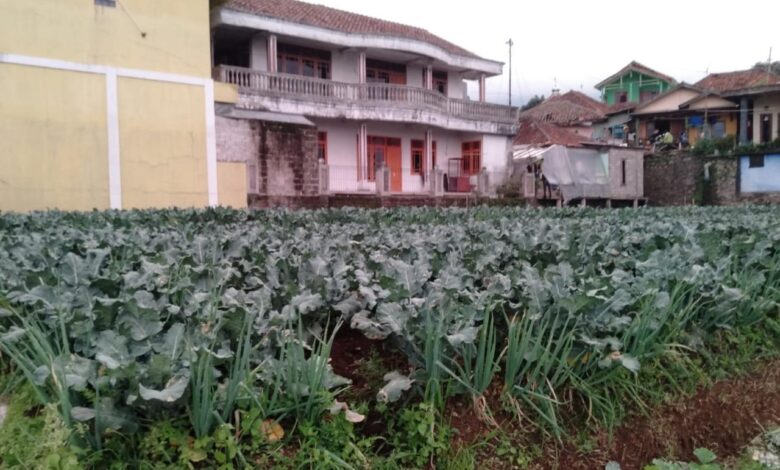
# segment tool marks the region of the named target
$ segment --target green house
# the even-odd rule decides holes
[[[640,103],[645,102],[666,91],[675,84],[675,80],[671,77],[656,71],[633,60],[627,66],[595,86],[601,93],[602,100],[609,105],[614,105],[622,103]]]

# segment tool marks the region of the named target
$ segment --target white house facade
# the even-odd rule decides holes
[[[230,0],[212,11],[214,80],[238,86],[238,103],[218,106],[217,138],[220,161],[246,161],[249,193],[294,197],[326,193],[350,193],[431,194],[474,191],[481,183],[483,192],[500,184],[508,167],[518,117],[516,108],[488,103],[485,99],[485,81],[502,73],[503,63],[482,58],[421,29],[293,0]],[[478,96],[468,97],[467,81],[475,81]]]

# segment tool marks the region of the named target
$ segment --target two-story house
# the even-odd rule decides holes
[[[311,196],[323,193],[426,193],[439,189],[469,191],[477,184],[477,173],[488,173],[493,184],[498,184],[506,171],[516,127],[517,109],[485,102],[485,80],[501,74],[503,64],[474,54],[422,29],[294,0],[227,0],[212,11],[214,79],[238,87],[237,103],[221,103],[217,110],[217,134],[219,160],[246,162],[249,194],[266,197]],[[467,81],[475,82],[476,97],[469,99]]]

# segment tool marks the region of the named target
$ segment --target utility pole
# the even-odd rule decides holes
[[[772,64],[772,48],[770,45],[769,54],[767,65],[767,84],[769,84],[771,80]]]
[[[512,48],[514,44],[513,40],[510,38],[506,43],[509,47],[509,106],[512,107]]]

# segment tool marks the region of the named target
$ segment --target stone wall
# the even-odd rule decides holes
[[[739,193],[739,158],[734,156],[714,157],[698,157],[690,155],[648,155],[644,161],[645,194],[650,205],[659,206],[673,206],[697,204],[712,205],[736,205],[748,203],[763,204],[780,204],[780,193]],[[704,180],[705,168],[710,177],[708,182]]]
[[[317,154],[317,131],[314,127],[253,120],[235,119],[218,116],[216,123],[218,160],[228,162],[246,162],[250,194],[271,195],[278,197],[299,196],[311,196],[319,194],[319,178]]]
[[[703,162],[701,158],[685,155],[647,155],[644,160],[644,193],[649,205],[658,206],[670,206],[689,205],[693,203],[703,174]]]

